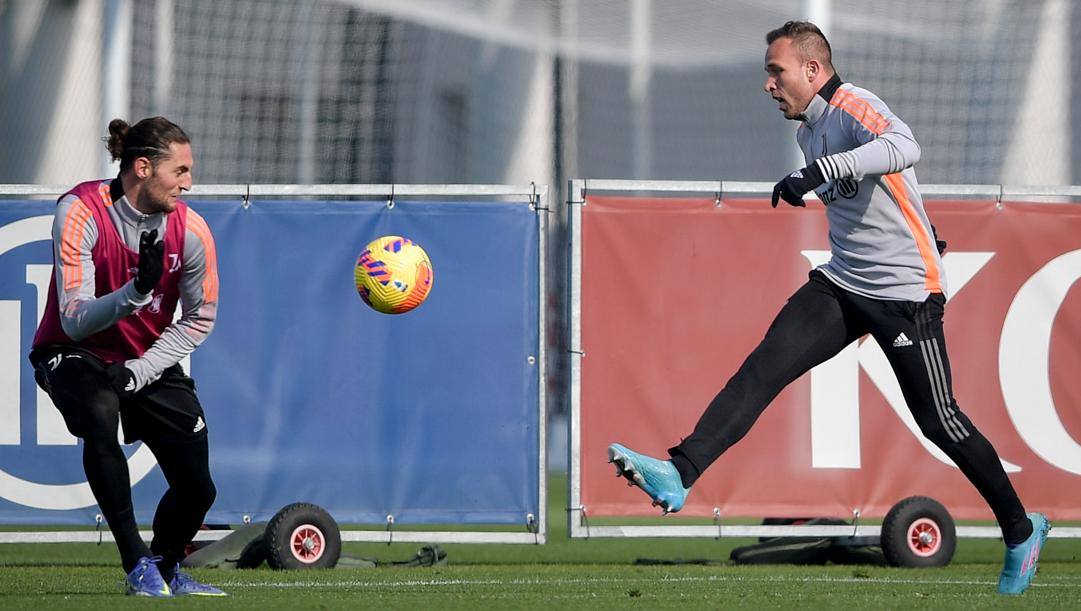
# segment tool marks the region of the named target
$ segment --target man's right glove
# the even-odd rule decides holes
[[[157,242],[157,229],[142,233],[140,238],[138,266],[134,281],[134,286],[137,292],[143,295],[149,295],[160,280],[163,273],[164,240]]]
[[[109,365],[105,368],[105,373],[112,387],[120,398],[125,399],[132,395],[136,389],[137,384],[135,378],[134,373],[121,362],[117,362]]]
[[[793,172],[777,183],[774,188],[771,199],[771,205],[775,208],[781,199],[793,206],[804,207],[803,195],[817,188],[825,182],[825,178],[816,163],[812,163],[808,166]]]

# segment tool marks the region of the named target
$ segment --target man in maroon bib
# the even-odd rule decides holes
[[[30,357],[37,380],[64,417],[69,432],[83,440],[83,464],[89,484],[116,541],[127,577],[128,594],[159,597],[177,595],[225,596],[223,592],[179,571],[179,562],[217,494],[209,472],[207,424],[192,381],[178,364],[208,336],[216,319],[218,287],[216,255],[212,235],[204,220],[178,197],[191,188],[193,160],[189,137],[178,126],[159,116],[130,125],[118,118],[110,123],[109,150],[121,166],[118,178],[80,183],[59,199],[53,226],[54,272],[44,314],[36,333]],[[143,441],[154,454],[169,486],[159,503],[153,522],[154,536],[149,548],[141,538],[134,517],[127,461],[117,437],[121,421],[126,442]]]

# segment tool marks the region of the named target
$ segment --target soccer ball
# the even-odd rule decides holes
[[[421,247],[410,240],[399,236],[384,236],[371,241],[358,256],[355,268],[355,282],[358,293],[365,303],[381,313],[398,314],[410,311],[422,303],[428,295],[432,287],[434,276],[431,262],[427,254]]]

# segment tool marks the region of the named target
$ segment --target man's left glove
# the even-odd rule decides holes
[[[120,398],[125,399],[129,397],[135,392],[137,384],[135,378],[134,373],[121,362],[117,362],[109,365],[105,368],[105,373],[112,387]]]
[[[791,173],[775,185],[772,195],[771,203],[774,208],[778,205],[779,198],[793,206],[804,207],[803,195],[821,185],[825,182],[825,178],[815,162],[810,165]]]
[[[164,240],[157,241],[158,234],[156,229],[141,234],[139,244],[139,255],[134,282],[134,289],[143,296],[151,294],[162,277],[163,271]]]

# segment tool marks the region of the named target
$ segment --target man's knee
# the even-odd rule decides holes
[[[120,401],[103,374],[104,365],[92,356],[81,354],[66,354],[58,353],[49,360],[35,362],[35,380],[48,393],[54,404],[63,417],[68,431],[74,436],[85,439],[89,437],[116,436],[119,424]]]
[[[216,498],[217,491],[208,471],[204,469],[195,469],[174,481],[173,486],[180,497],[193,508],[204,513],[212,506]]]
[[[68,431],[75,436],[83,439],[92,438],[109,438],[116,439],[119,425],[119,402],[114,392],[104,390],[91,393],[80,401],[64,401],[58,407],[64,419]]]
[[[922,433],[927,439],[940,448],[962,442],[969,437],[969,427],[957,417],[956,412],[944,413],[934,410],[934,415],[928,415],[917,419],[917,423]]]
[[[923,435],[936,446],[941,447],[946,444],[954,443],[954,440],[940,424],[928,424],[920,423],[920,430]]]
[[[195,501],[204,513],[210,509],[216,498],[216,487],[211,479],[208,477],[200,483],[199,491],[195,496],[194,503]]]

